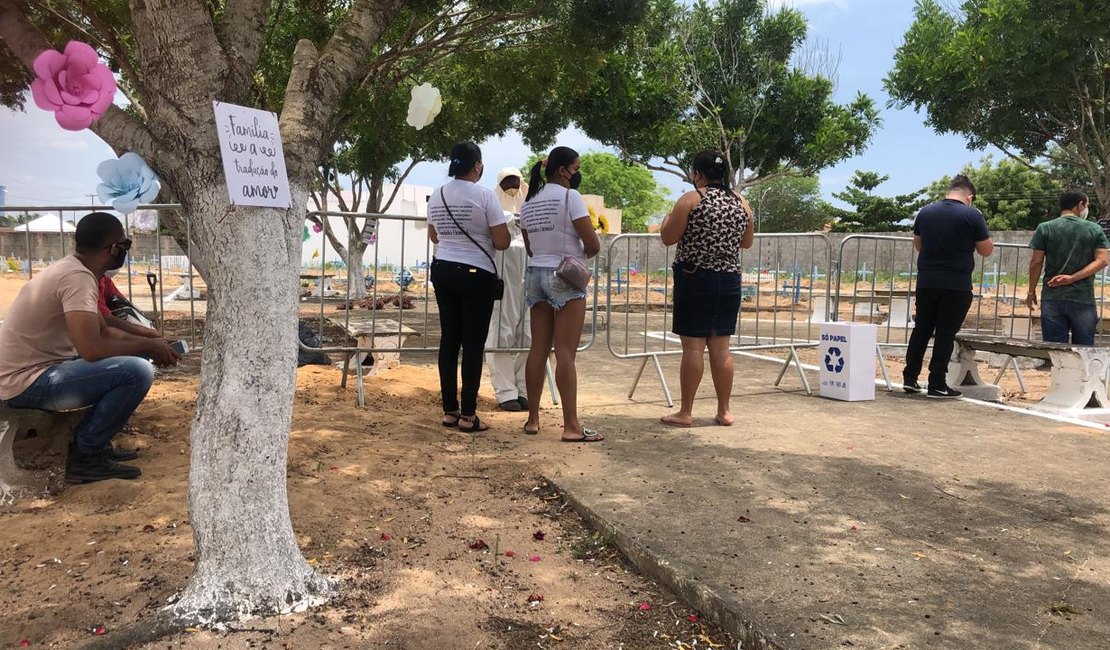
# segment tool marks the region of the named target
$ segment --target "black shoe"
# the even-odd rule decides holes
[[[72,448],[67,456],[65,481],[72,484],[87,483],[114,478],[125,479],[135,479],[141,475],[141,470],[135,467],[118,463],[110,458],[110,452],[106,450],[90,453],[84,453]]]
[[[517,402],[520,404],[521,410],[525,410],[525,411],[529,409],[529,403],[526,397],[522,395],[517,398]]]
[[[510,412],[520,412],[522,409],[518,399],[514,399],[499,403],[499,409],[503,411]]]
[[[139,454],[137,450],[130,450],[113,447],[109,447],[108,457],[112,460],[118,462],[123,462],[137,459]]]
[[[911,394],[920,394],[923,390],[916,380],[908,381],[904,380],[903,384],[903,388],[904,392]]]
[[[946,386],[938,388],[935,388],[930,386],[927,392],[927,398],[946,399],[958,398],[962,396],[962,392],[958,391]]]

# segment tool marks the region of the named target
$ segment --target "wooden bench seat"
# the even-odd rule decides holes
[[[1014,357],[1046,359],[1051,363],[1051,386],[1047,395],[1032,408],[1039,410],[1064,414],[1081,415],[1085,409],[1110,407],[1107,391],[1107,374],[1110,367],[1110,348],[1083,346],[1004,337],[961,333],[956,336],[957,346],[950,364],[947,378],[949,385],[962,391],[969,397],[991,401],[1001,401],[1001,390],[997,385],[985,383],[980,377],[975,359],[975,351],[984,351]]]

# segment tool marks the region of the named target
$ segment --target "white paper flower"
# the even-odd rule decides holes
[[[133,212],[141,203],[147,203],[155,199],[160,189],[160,182],[153,171],[138,154],[128,152],[119,158],[106,160],[100,163],[97,168],[97,173],[103,182],[97,186],[98,196],[102,202],[111,204],[116,211],[126,214]]]
[[[418,131],[431,124],[442,109],[442,101],[440,91],[429,83],[414,86],[411,91],[411,100],[408,108],[407,123]]]

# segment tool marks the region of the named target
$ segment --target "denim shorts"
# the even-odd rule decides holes
[[[674,265],[674,300],[672,332],[681,336],[704,338],[715,336],[731,336],[735,333],[741,299],[740,274],[735,272],[724,272],[701,268],[686,262],[679,262]]]
[[[546,302],[557,310],[561,309],[568,301],[586,297],[586,292],[576,289],[557,277],[555,273],[555,267],[531,267],[527,268],[525,279],[525,301],[529,308],[541,302]]]

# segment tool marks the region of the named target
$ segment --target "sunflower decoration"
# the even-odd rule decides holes
[[[609,222],[607,217],[603,214],[598,214],[592,207],[588,207],[589,215],[593,229],[604,235],[609,233]]]

